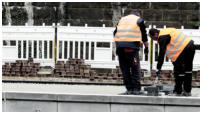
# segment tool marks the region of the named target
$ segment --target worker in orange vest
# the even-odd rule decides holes
[[[140,69],[139,52],[142,42],[142,40],[145,46],[144,53],[147,54],[148,54],[148,45],[147,40],[146,27],[143,20],[140,16],[140,12],[136,11],[137,12],[132,11],[127,15],[123,17],[119,20],[118,24],[114,32],[114,39],[116,46],[116,54],[118,55],[120,68],[122,72],[123,77],[123,81],[127,91],[123,93],[120,94],[125,95],[132,95],[130,94],[137,95],[142,94],[141,90],[140,75]]]
[[[175,88],[174,86],[173,94],[174,93],[173,95],[182,96],[180,95],[187,96],[191,96],[191,91],[192,87],[191,82],[192,84],[192,74],[193,64],[193,60],[195,53],[195,48],[194,41],[183,33],[182,31],[178,30],[175,28],[168,28],[160,30],[154,29],[150,29],[149,34],[152,39],[158,41],[159,47],[160,49],[158,59],[157,67],[158,71],[155,73],[160,74],[162,65],[163,65],[165,53],[169,59],[171,59],[172,62],[174,66]]]

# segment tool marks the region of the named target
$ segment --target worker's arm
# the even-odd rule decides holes
[[[148,42],[147,36],[146,27],[144,23],[144,20],[141,18],[139,18],[137,24],[139,25],[142,36],[142,40],[145,47],[148,47],[148,43],[147,40]]]
[[[139,18],[137,24],[139,25],[142,36],[142,40],[145,47],[144,50],[144,54],[146,54],[147,56],[148,52],[148,44],[147,40],[148,42],[147,36],[146,27],[142,18]]]
[[[161,70],[162,64],[163,66],[164,59],[166,48],[169,42],[170,42],[170,37],[171,39],[170,35],[162,35],[164,36],[160,36],[158,40],[160,50],[159,53],[157,67],[158,70]]]
[[[113,33],[114,37],[117,31],[117,27],[116,27]]]

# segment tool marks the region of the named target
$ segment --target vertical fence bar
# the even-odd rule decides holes
[[[95,59],[96,46],[97,42],[95,40],[94,45],[94,61]]]
[[[24,55],[23,50],[23,46],[24,48],[23,44],[23,40],[21,40],[21,59],[23,59],[23,53]]]
[[[40,41],[38,39],[37,44],[38,48],[37,49],[37,54],[36,52],[37,56],[37,59],[39,59],[39,52],[40,54],[39,47],[40,49],[39,43]]]
[[[57,51],[56,56],[56,60],[60,59],[59,58],[59,40],[57,40],[57,49],[56,53]]]
[[[89,41],[89,58],[87,59],[91,60],[91,41]]]
[[[28,57],[28,40],[25,40],[26,47],[25,45],[26,48],[25,59],[29,58]]]
[[[144,50],[144,46],[142,44],[142,61],[145,61],[145,55]]]
[[[65,43],[63,39],[62,44],[62,59],[64,59],[64,47],[65,49],[64,44]]]
[[[80,59],[80,41],[78,41],[78,59]]]
[[[46,58],[44,57],[45,55],[44,44],[44,40],[40,41],[42,42],[42,50],[41,48],[42,52],[41,55],[42,53],[42,59]]]
[[[50,52],[49,54],[50,48],[50,40],[47,40],[47,59],[50,59],[50,54],[49,56]]]
[[[67,51],[67,59],[69,59],[70,55],[70,41],[66,41],[68,42]]]
[[[75,58],[75,41],[71,41],[73,42],[73,46],[72,51],[73,49],[72,54],[72,58]]]
[[[113,46],[112,42],[110,42],[110,50],[111,59],[112,61],[113,52],[112,54]]]
[[[83,44],[83,59],[86,59],[86,41],[84,41]]]
[[[16,40],[16,42],[17,46],[16,51],[18,55],[17,54],[17,59],[19,59],[19,40]]]
[[[32,56],[30,57],[34,58],[34,41],[33,39],[31,43],[33,44],[31,44],[32,52],[31,51],[32,55],[31,53]]]

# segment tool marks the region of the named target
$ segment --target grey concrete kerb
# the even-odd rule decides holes
[[[2,95],[2,100],[24,100],[43,101],[48,101],[67,102],[86,102],[103,103],[107,103],[114,104],[112,103],[125,104],[136,104],[155,105],[176,105],[187,106],[185,105],[192,106],[200,106],[200,98],[192,97],[181,97],[155,96],[148,96],[122,95],[99,95],[77,94],[62,94],[44,93],[35,93],[11,92],[3,92]]]

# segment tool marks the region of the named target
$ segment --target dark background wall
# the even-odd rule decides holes
[[[132,10],[141,10],[142,16],[145,21],[147,26],[151,24],[157,25],[157,27],[162,27],[164,25],[180,28],[182,24],[186,28],[198,28],[200,23],[200,2],[170,2],[168,3],[164,2],[160,3],[156,2],[132,2],[128,3],[124,2],[96,2],[92,3],[88,2],[75,3],[71,2],[57,2],[53,3],[49,2],[40,2],[42,3],[36,2],[29,3],[19,2],[4,2],[2,8],[3,8],[2,13],[2,25],[7,25],[10,21],[11,25],[24,25],[26,22],[29,25],[42,25],[43,22],[47,25],[52,25],[52,23],[61,23],[61,25],[67,25],[68,22],[73,26],[84,26],[86,22],[90,26],[102,26],[103,23],[108,27],[112,27],[116,25],[121,16],[123,16],[123,11]]]

